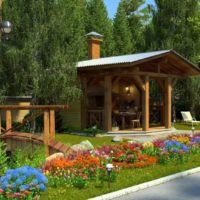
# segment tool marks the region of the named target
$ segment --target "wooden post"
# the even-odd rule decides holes
[[[81,101],[81,128],[83,129],[87,127],[87,104],[88,106],[87,99],[87,78],[83,77],[85,78],[82,78],[81,83],[82,81],[82,93],[83,93]]]
[[[149,77],[147,76],[145,76],[144,81],[144,90],[142,90],[142,130],[144,131],[148,131],[149,127]]]
[[[11,127],[12,129],[12,123],[11,110],[6,110],[6,130],[10,129]]]
[[[169,129],[170,127],[171,129],[172,113],[172,83],[171,78],[167,78],[165,81],[165,102],[164,100],[165,106],[164,104],[165,110],[165,128]]]
[[[50,141],[55,139],[55,111],[54,110],[50,110]]]
[[[111,77],[110,75],[106,75],[104,81],[104,125],[105,131],[111,131],[112,129],[112,82]]]
[[[50,133],[49,130],[50,132],[49,127],[49,112],[50,111],[46,110],[44,112],[44,138],[45,152],[46,157],[49,156],[49,146],[48,148],[49,142],[49,137]]]

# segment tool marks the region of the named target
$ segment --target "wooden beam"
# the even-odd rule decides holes
[[[0,109],[3,110],[53,110],[66,109],[70,107],[67,105],[0,105]]]
[[[111,131],[112,129],[112,79],[110,75],[106,75],[108,76],[105,76],[104,83],[104,93],[105,91],[104,96],[104,127],[106,131]]]
[[[145,90],[145,86],[144,82],[140,76],[133,76],[133,78],[137,84],[140,89],[140,90],[144,91]]]
[[[172,88],[175,87],[176,83],[177,83],[178,79],[174,78],[172,81]]]
[[[127,76],[125,77],[141,76],[145,76],[161,78],[165,78],[169,77],[173,78],[184,79],[188,77],[185,75],[178,75],[163,73],[150,72],[146,71],[148,72],[142,71],[136,71],[132,72],[128,71],[127,73],[120,74],[121,69],[120,71],[119,71],[115,69],[116,70],[110,71],[110,75],[114,76],[118,76],[120,75],[122,77]],[[100,76],[104,77],[107,73],[108,72],[101,71],[91,70],[90,72],[88,71],[83,75],[82,73],[82,76],[86,77],[90,78],[88,77],[93,77],[95,73],[97,74],[98,72],[98,76]]]
[[[46,110],[44,112],[44,136],[43,136],[44,138],[45,152],[46,157],[50,156],[49,155],[49,146],[48,148],[50,136],[49,123],[49,112],[50,111]]]
[[[142,130],[144,131],[148,131],[149,127],[149,77],[147,76],[145,76],[144,79],[145,90],[143,91],[142,92]]]
[[[55,139],[55,111],[54,110],[50,110],[50,141]]]
[[[12,127],[12,119],[11,110],[6,110],[6,130],[13,128]]]
[[[81,79],[82,85],[82,91],[81,106],[81,128],[84,129],[87,127],[87,112],[88,100],[88,96],[87,92],[88,88],[87,79],[88,78],[84,77]]]
[[[165,102],[164,100],[165,106],[164,104],[165,108],[165,128],[169,129],[170,127],[171,129],[172,113],[172,82],[171,78],[167,78],[165,81]]]

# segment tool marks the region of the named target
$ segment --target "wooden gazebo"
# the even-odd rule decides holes
[[[152,78],[159,86],[162,92],[163,98],[163,104],[162,121],[163,125],[166,129],[170,129],[172,125],[171,123],[172,119],[172,90],[178,79],[185,79],[190,76],[198,76],[200,73],[200,69],[174,51],[170,50],[158,51],[145,53],[103,58],[98,58],[100,55],[99,50],[99,46],[101,39],[99,35],[95,36],[93,33],[89,40],[90,56],[90,60],[79,62],[77,67],[78,69],[78,74],[82,83],[83,93],[81,104],[81,124],[82,128],[89,127],[89,118],[94,115],[96,121],[101,120],[103,125],[103,129],[107,131],[112,131],[113,115],[113,89],[116,84],[120,84],[121,79],[132,81],[138,89],[141,96],[140,100],[141,104],[142,120],[142,131],[149,131],[150,110],[149,93],[149,82]],[[91,103],[89,99],[90,89],[88,89],[95,85],[100,85],[97,90],[93,89],[96,93],[103,93],[101,98],[103,102],[101,105],[101,109],[91,109]],[[100,97],[96,98],[99,102]]]

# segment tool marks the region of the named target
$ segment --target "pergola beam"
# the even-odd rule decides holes
[[[112,77],[110,75],[106,75],[104,79],[104,89],[105,87],[104,92],[105,92],[104,97],[104,127],[106,131],[111,131],[112,129]]]
[[[170,127],[171,129],[171,125],[172,109],[172,80],[171,78],[167,78],[165,81],[165,98],[164,102],[165,110],[165,128],[169,129]]]
[[[149,77],[147,76],[144,77],[144,82],[145,90],[142,91],[142,127],[143,131],[148,131],[149,127]]]

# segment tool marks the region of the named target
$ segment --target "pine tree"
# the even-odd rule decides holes
[[[155,32],[155,36],[157,48],[161,49],[166,48],[170,49],[173,48],[182,55],[189,59],[191,59],[195,56],[197,47],[198,46],[197,41],[199,42],[199,38],[194,38],[194,26],[191,25],[191,19],[196,18],[199,12],[199,7],[198,0],[175,0],[177,1],[171,0],[155,0],[156,6],[153,12],[153,23]]]
[[[145,39],[144,34],[146,26],[148,23],[150,19],[148,7],[144,6],[145,2],[145,0],[122,0],[123,5],[126,13],[126,17],[128,22],[129,28],[131,32],[131,41],[133,46],[132,53],[139,52],[143,52],[145,49]]]
[[[1,52],[3,56],[1,60],[1,67],[3,71],[2,83],[2,87],[6,87],[7,90],[6,95],[27,95],[32,94],[36,99],[36,103],[55,103],[64,100],[68,102],[78,97],[80,90],[77,83],[77,72],[75,64],[79,59],[85,57],[86,52],[84,18],[83,19],[84,6],[83,1],[80,0],[75,3],[73,0],[62,0],[58,1],[52,0],[7,0],[4,4],[3,10],[5,18],[9,19],[14,24],[14,29],[8,41],[1,43]]]
[[[129,28],[123,3],[123,1],[119,4],[116,15],[114,19],[114,24],[113,22],[114,29],[113,34],[114,32],[115,48],[115,55],[118,55],[129,54],[133,52],[133,46],[131,40],[131,33]]]
[[[87,9],[88,11],[86,23],[86,29],[88,33],[92,31],[94,31],[100,33],[102,36],[103,34],[103,41],[101,47],[101,57],[105,57],[113,55],[114,45],[113,34],[112,21],[109,19],[108,14],[108,13],[104,4],[103,0],[88,0],[87,3]]]

